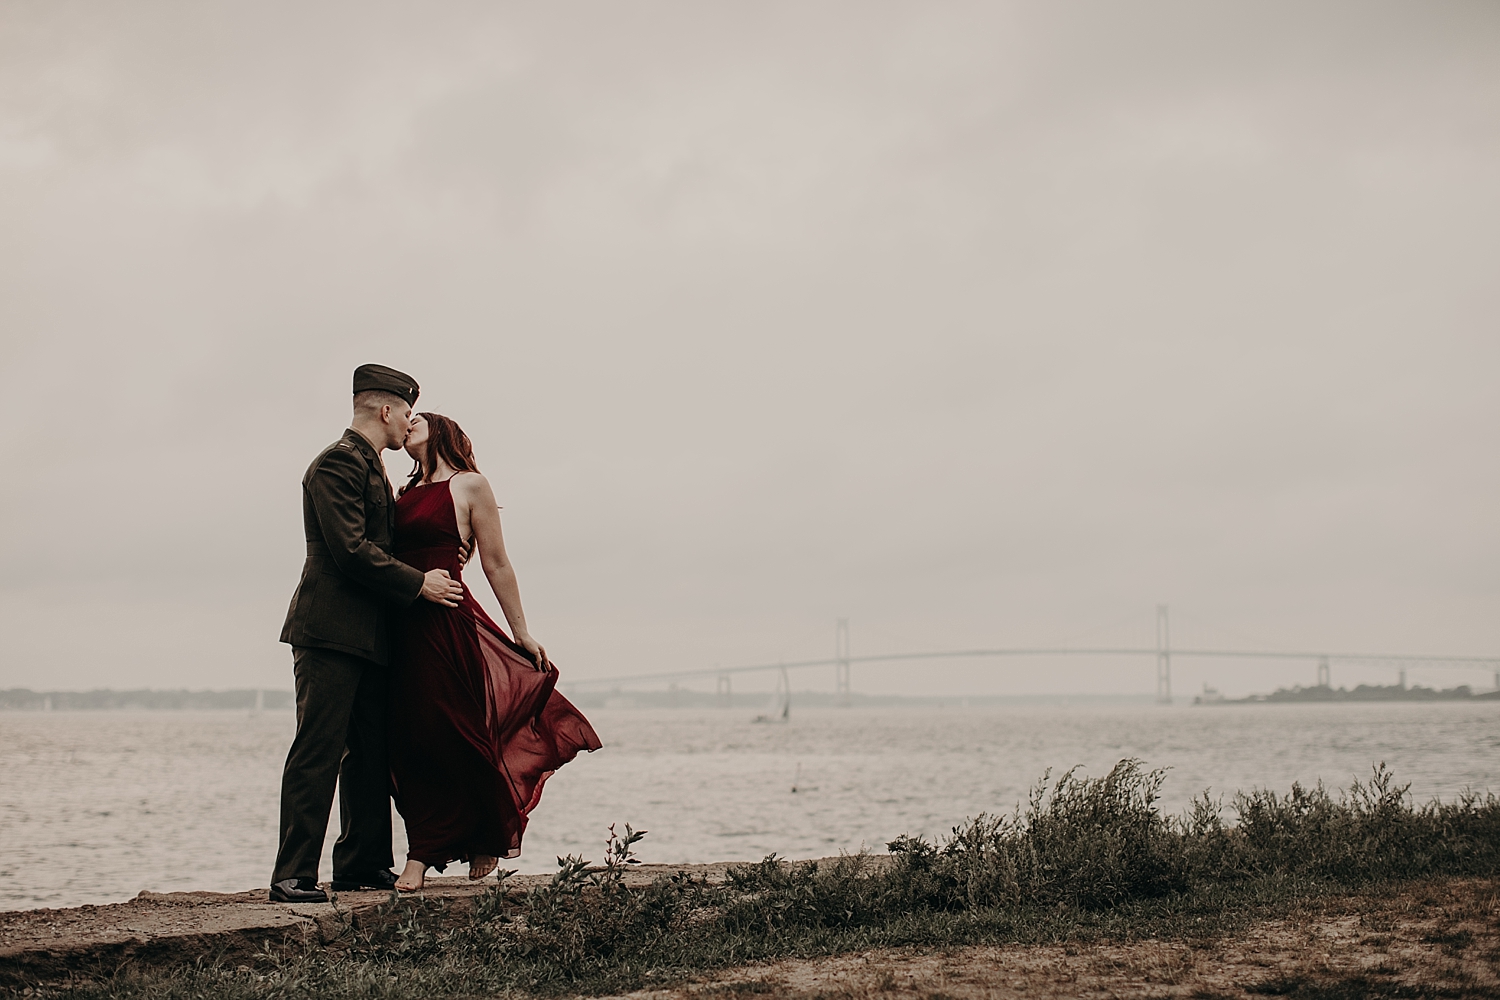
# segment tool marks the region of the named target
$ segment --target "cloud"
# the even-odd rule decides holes
[[[0,453],[16,482],[0,504],[6,623],[28,636],[0,667],[0,683],[271,683],[287,675],[274,639],[302,552],[296,485],[306,461],[344,426],[348,371],[373,360],[415,372],[429,405],[462,420],[498,490],[534,630],[579,675],[822,653],[836,614],[939,646],[1037,641],[1138,610],[1145,630],[1158,600],[1295,645],[1482,651],[1496,646],[1494,402],[1497,219],[1497,17],[1489,5],[1205,7],[1196,3],[1064,11],[1048,5],[658,5],[268,6],[11,9],[0,25],[0,359],[15,418]]]

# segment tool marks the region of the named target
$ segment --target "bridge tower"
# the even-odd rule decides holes
[[[839,706],[848,707],[851,702],[850,673],[850,647],[849,620],[845,618],[837,618],[836,625],[835,657],[836,663],[836,701]]]
[[[1161,704],[1172,704],[1170,665],[1171,658],[1169,630],[1168,606],[1160,603],[1157,607],[1156,625],[1157,655],[1156,690],[1156,701]]]

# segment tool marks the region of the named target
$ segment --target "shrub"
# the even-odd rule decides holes
[[[1295,784],[1285,797],[1264,789],[1236,795],[1235,805],[1239,821],[1233,832],[1231,856],[1223,860],[1224,870],[1203,873],[1220,877],[1286,873],[1310,874],[1347,882],[1376,878],[1415,877],[1434,873],[1457,874],[1492,873],[1500,860],[1500,801],[1493,795],[1466,794],[1453,804],[1435,800],[1421,807],[1412,807],[1408,785],[1399,785],[1383,763],[1375,767],[1368,783],[1354,782],[1346,795],[1335,801],[1320,784],[1309,790]]]
[[[1143,772],[1139,760],[1122,760],[1102,779],[1085,779],[1068,770],[1047,792],[1046,777],[1033,787],[1026,809],[1009,818],[983,815],[952,831],[950,839],[938,846],[919,838],[901,837],[887,845],[898,862],[885,876],[904,891],[909,905],[969,909],[1019,903],[1071,903],[1090,908],[1108,907],[1126,899],[1156,897],[1185,888],[1188,866],[1182,837],[1155,806],[1164,771]]]

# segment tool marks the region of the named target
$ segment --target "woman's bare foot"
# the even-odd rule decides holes
[[[424,888],[426,865],[420,861],[408,860],[401,875],[396,881],[395,886],[398,891],[405,892],[413,892]]]
[[[482,879],[494,871],[498,863],[498,858],[482,855],[476,855],[471,859],[468,879],[475,881]]]

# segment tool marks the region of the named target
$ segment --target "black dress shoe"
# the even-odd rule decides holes
[[[274,883],[270,888],[269,899],[274,902],[287,903],[328,903],[328,896],[317,884],[315,878],[291,878]]]
[[[332,888],[338,892],[368,890],[389,891],[394,890],[398,876],[389,870],[372,870],[372,871],[352,873],[334,873]]]

